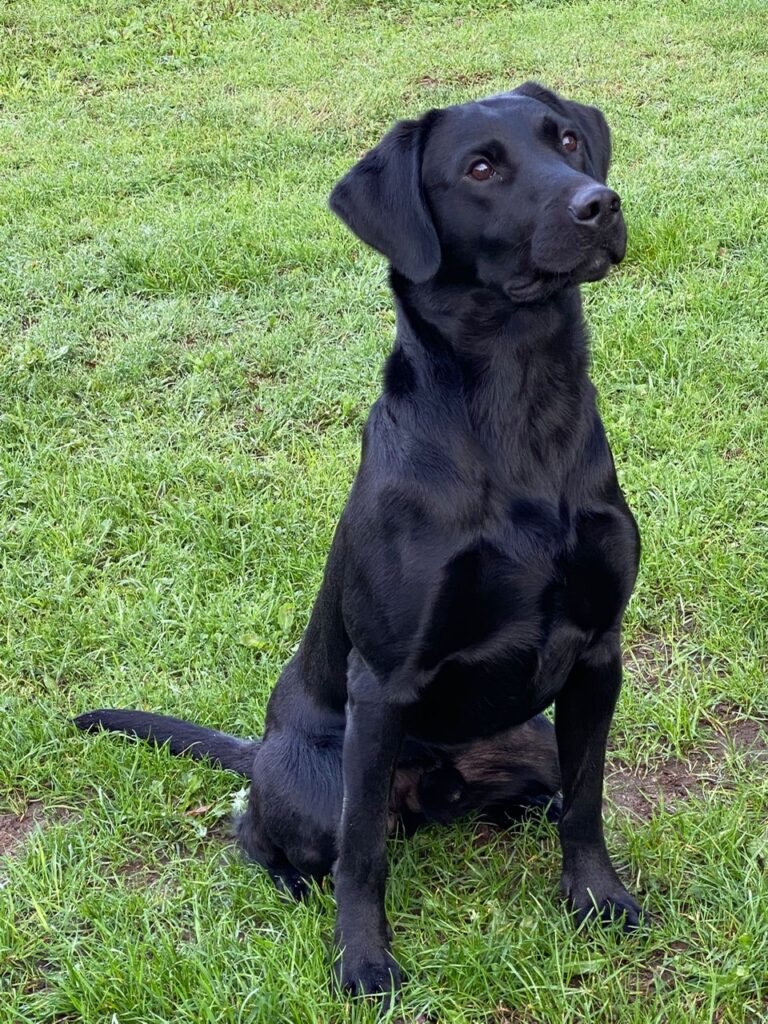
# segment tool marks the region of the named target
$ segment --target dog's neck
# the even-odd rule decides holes
[[[428,450],[443,446],[445,438],[464,438],[462,464],[474,466],[482,476],[483,466],[493,467],[491,478],[508,487],[557,497],[567,489],[567,481],[583,472],[586,452],[604,445],[604,436],[596,407],[594,388],[588,376],[588,347],[578,288],[564,289],[538,304],[517,305],[493,289],[447,286],[436,280],[417,286],[393,273],[392,284],[397,310],[396,344],[385,368],[383,401],[398,429],[422,439]]]
[[[520,342],[523,337],[533,354],[538,351],[542,358],[575,359],[586,367],[587,345],[579,287],[563,288],[538,302],[516,303],[499,289],[470,283],[462,284],[436,277],[422,284],[414,284],[392,269],[390,280],[402,326],[407,334],[414,334],[420,343],[432,351],[449,349],[457,359],[476,363],[485,359],[496,360],[503,352],[516,360],[521,353]]]
[[[516,303],[497,288],[473,284],[461,284],[436,277],[422,284],[414,284],[392,270],[390,281],[404,333],[415,335],[419,342],[433,352],[450,350],[457,360],[475,363],[488,359],[494,362],[504,353],[516,361],[521,353],[520,343],[523,337],[532,352],[538,351],[543,358],[566,358],[586,356],[586,341],[579,289],[575,287],[563,288],[539,302]]]
[[[397,306],[397,333],[395,347],[385,370],[385,396],[407,399],[409,390],[418,401],[440,407],[443,416],[459,411],[472,434],[487,447],[512,449],[517,445],[535,446],[546,459],[549,450],[561,456],[591,428],[592,386],[588,377],[588,347],[578,288],[563,289],[539,304],[516,304],[496,289],[441,283],[438,278],[416,286],[393,271],[391,282]]]

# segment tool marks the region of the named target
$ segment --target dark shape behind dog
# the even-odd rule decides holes
[[[330,206],[359,237],[388,257],[397,312],[396,340],[384,372],[384,388],[366,423],[359,471],[334,538],[320,591],[303,640],[272,692],[262,740],[245,741],[170,718],[131,711],[94,711],[77,718],[79,727],[120,730],[251,775],[250,805],[238,828],[242,847],[283,889],[300,896],[308,880],[335,873],[340,983],[353,993],[391,992],[400,984],[385,915],[386,837],[392,814],[403,816],[409,829],[427,820],[447,821],[473,807],[501,815],[553,799],[562,781],[562,888],[580,920],[592,913],[635,927],[641,912],[612,867],[602,834],[601,805],[606,740],[621,681],[620,626],[639,563],[638,531],[620,490],[588,373],[588,352],[578,284],[603,277],[624,256],[626,236],[619,198],[605,183],[610,155],[610,135],[602,114],[529,82],[512,92],[448,108],[397,125],[335,186]],[[555,702],[555,728],[539,714]]]

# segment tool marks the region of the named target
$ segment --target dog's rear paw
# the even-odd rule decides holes
[[[402,978],[400,968],[392,955],[387,949],[376,953],[369,951],[365,954],[356,956],[345,949],[335,966],[336,981],[343,991],[352,996],[382,996],[385,1008],[394,1004],[401,986]]]
[[[294,869],[290,868],[280,868],[280,870],[268,869],[273,882],[280,893],[297,901],[303,901],[307,899],[310,890],[307,879]]]

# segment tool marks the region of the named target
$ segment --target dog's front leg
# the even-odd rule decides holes
[[[341,986],[353,994],[386,993],[392,1000],[400,985],[400,972],[389,948],[389,931],[384,904],[387,869],[386,843],[389,796],[392,777],[402,738],[401,708],[385,702],[383,688],[367,669],[363,668],[350,678],[343,754],[344,795],[339,837],[339,853],[335,873],[335,891],[337,902],[336,942],[339,953],[336,969]]]
[[[602,822],[602,803],[604,768],[607,739],[613,713],[621,686],[622,670],[618,636],[604,641],[576,663],[556,701],[556,731],[563,789],[563,808],[559,826],[563,857],[562,890],[576,913],[578,922],[595,913],[603,920],[621,919],[626,930],[638,926],[641,908],[623,886],[614,869],[605,845]]]

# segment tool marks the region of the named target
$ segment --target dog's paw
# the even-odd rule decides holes
[[[400,969],[391,953],[385,949],[378,951],[367,950],[364,954],[356,955],[348,949],[344,951],[335,964],[335,974],[337,983],[344,992],[353,996],[382,996],[385,1008],[394,1004],[403,981]]]
[[[637,902],[618,880],[612,880],[607,884],[599,880],[580,882],[573,881],[564,875],[562,880],[561,889],[574,915],[578,927],[586,921],[594,920],[604,924],[619,924],[624,932],[630,932],[648,923],[649,918]]]
[[[280,893],[289,898],[298,902],[304,901],[308,898],[310,890],[307,879],[294,869],[288,868],[282,868],[278,870],[268,869],[271,879]]]

